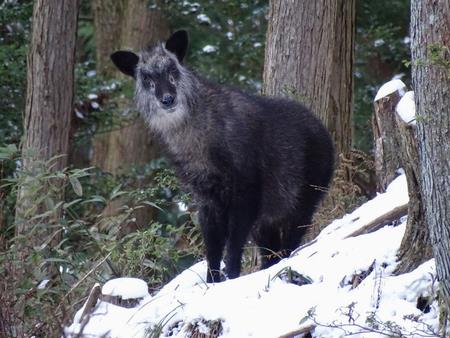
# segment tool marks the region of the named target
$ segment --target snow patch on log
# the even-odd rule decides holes
[[[397,113],[405,123],[411,125],[415,126],[416,124],[416,115],[414,97],[414,92],[412,91],[408,91],[408,92],[404,94],[404,95],[399,102],[396,107],[396,111]]]
[[[132,278],[126,277],[124,278],[119,278],[113,279],[107,282],[102,288],[102,294],[106,296],[119,296],[123,299],[135,299],[144,298],[149,296],[148,289],[146,282],[142,280],[137,278]]]
[[[388,95],[398,91],[401,98],[405,94],[406,84],[405,86],[404,82],[399,79],[394,79],[382,85],[379,89],[374,100],[374,102],[379,100],[384,97],[388,96]]]

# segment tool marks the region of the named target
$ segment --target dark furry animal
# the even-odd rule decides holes
[[[297,247],[307,225],[311,223],[313,213],[331,179],[333,168],[333,146],[328,133],[319,120],[302,105],[288,100],[249,95],[237,89],[212,83],[183,66],[182,61],[187,51],[188,39],[186,31],[177,31],[165,43],[152,46],[137,55],[128,51],[118,51],[111,56],[114,63],[122,72],[136,79],[135,102],[152,132],[158,134],[165,145],[181,182],[191,191],[200,208],[200,219],[208,264],[208,283],[221,281],[220,264],[225,247],[227,252],[226,271],[228,278],[239,277],[243,247],[250,233],[260,249],[262,256],[261,269],[267,268],[288,255]]]

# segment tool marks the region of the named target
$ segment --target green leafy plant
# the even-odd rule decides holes
[[[0,295],[1,317],[5,319],[4,332],[5,336],[39,335],[43,332],[50,332],[56,335],[61,333],[61,328],[73,315],[73,311],[80,307],[93,282],[103,282],[113,277],[131,275],[145,279],[153,289],[157,289],[185,267],[191,265],[200,253],[200,243],[197,230],[183,213],[178,213],[182,220],[173,224],[154,221],[143,228],[124,235],[120,235],[120,226],[131,221],[135,210],[148,205],[165,213],[155,200],[163,200],[162,191],[175,200],[164,199],[166,207],[176,208],[177,200],[175,191],[168,192],[168,187],[178,189],[169,171],[162,170],[156,175],[160,178],[144,192],[121,185],[111,176],[101,174],[93,168],[55,170],[54,163],[57,158],[42,162],[34,160],[30,170],[16,170],[14,177],[4,178],[0,185],[3,190],[15,195],[20,217],[15,217],[15,221],[7,226],[11,230],[5,234],[0,257],[1,272],[0,285],[5,292]],[[24,161],[16,153],[16,148],[11,146],[0,149],[2,163],[10,161],[15,163]],[[112,201],[125,198],[127,204],[122,205],[114,216],[103,215],[103,207]],[[17,227],[29,230],[17,233]]]
[[[0,88],[0,145],[19,142],[22,132],[22,113],[25,103],[26,75],[26,54],[31,30],[30,19],[32,11],[33,1],[27,0],[25,1],[3,1],[0,5]]]

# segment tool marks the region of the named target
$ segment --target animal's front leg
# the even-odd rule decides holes
[[[252,226],[255,220],[256,215],[257,205],[251,194],[245,194],[243,191],[238,197],[234,199],[229,215],[229,223],[228,227],[229,231],[227,246],[226,270],[228,279],[231,279],[239,277],[241,269],[241,261],[243,252],[243,248],[248,238]],[[252,191],[250,188],[246,191]]]
[[[211,205],[205,205],[201,208],[199,218],[206,250],[206,256],[208,264],[207,281],[208,283],[215,282],[219,282],[222,280],[221,276],[220,265],[223,255],[224,249],[228,234],[227,231],[227,225],[225,212],[218,207],[210,204]]]

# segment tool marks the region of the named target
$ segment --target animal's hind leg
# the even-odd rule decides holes
[[[261,264],[260,268],[265,269],[279,262],[280,258],[279,251],[281,247],[280,236],[279,228],[274,225],[261,225],[256,227],[256,229],[253,234],[254,240],[259,249],[261,257]]]

